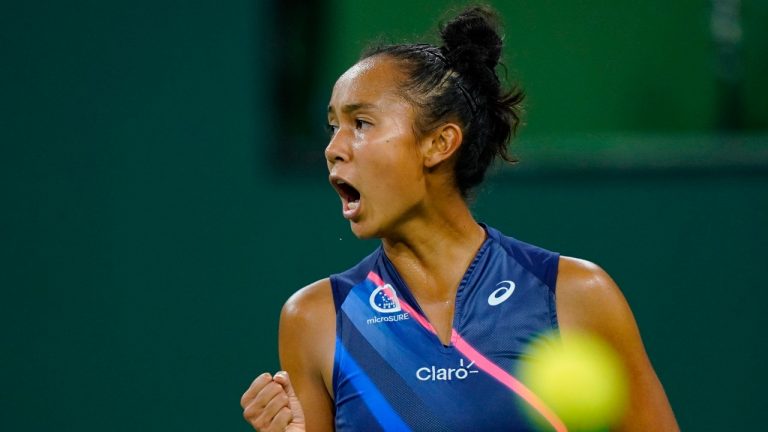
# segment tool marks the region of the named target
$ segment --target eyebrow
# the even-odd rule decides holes
[[[348,114],[359,110],[368,109],[372,109],[376,107],[376,104],[366,103],[357,103],[353,104],[349,104],[345,105],[341,108],[341,113]],[[328,108],[328,113],[333,113],[333,107],[329,105]]]

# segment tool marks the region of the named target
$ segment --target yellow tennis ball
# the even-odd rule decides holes
[[[611,346],[596,336],[581,332],[568,332],[561,336],[549,335],[538,339],[531,344],[526,352],[528,361],[524,362],[519,371],[521,380],[565,423],[569,431],[594,431],[603,429],[615,424],[624,412],[628,399],[628,387],[626,373],[619,357]]]

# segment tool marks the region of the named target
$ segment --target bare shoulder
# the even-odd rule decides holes
[[[568,332],[572,330],[587,331],[601,337],[613,347],[622,360],[628,372],[630,395],[629,407],[621,425],[616,429],[622,431],[678,431],[679,428],[664,390],[647,355],[633,314],[623,294],[612,278],[599,266],[588,261],[567,257],[561,257],[558,270],[556,300],[559,325],[562,331],[564,344],[568,342]]]
[[[291,363],[292,357],[300,357],[314,365],[327,365],[327,350],[334,347],[333,341],[335,337],[335,310],[330,279],[326,278],[308,285],[294,293],[286,302],[282,308],[280,322],[280,339],[281,363]]]
[[[295,292],[286,302],[283,307],[281,314],[281,320],[286,320],[299,325],[333,317],[334,307],[330,279],[326,278],[317,281],[306,286]]]
[[[619,321],[634,320],[631,316],[631,311],[625,299],[618,286],[605,270],[590,261],[569,257],[560,257],[557,284],[557,304],[559,324],[563,328],[577,328],[606,334]]]
[[[559,326],[563,331],[574,330],[588,331],[602,337],[620,351],[645,354],[634,316],[622,292],[607,272],[597,265],[585,260],[569,257],[561,257],[558,270],[556,302]]]
[[[335,309],[330,280],[326,278],[315,282],[299,290],[290,297],[282,308],[279,331],[279,355],[282,369],[288,372],[302,407],[306,421],[307,431],[333,431],[333,390],[332,385],[333,363],[335,351]]]
[[[614,282],[606,272],[598,265],[589,261],[577,258],[563,256],[560,257],[558,273],[558,290],[563,287],[568,290],[573,290],[577,291],[581,294],[590,295],[598,294],[602,291],[616,288]]]

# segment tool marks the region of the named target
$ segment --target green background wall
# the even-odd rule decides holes
[[[250,430],[240,417],[239,395],[260,370],[277,370],[276,327],[280,305],[296,288],[349,266],[376,244],[356,240],[339,214],[338,203],[322,172],[322,142],[316,143],[318,169],[277,163],[272,154],[291,132],[277,127],[271,61],[287,29],[274,26],[272,6],[259,2],[80,2],[6,3],[0,6],[0,329],[0,426],[8,431],[177,431]],[[766,374],[763,364],[766,290],[765,246],[768,242],[767,68],[766,2],[744,1],[740,128],[726,133],[717,127],[722,108],[709,29],[711,4],[704,2],[613,2],[609,7],[595,1],[498,2],[507,23],[508,62],[529,93],[529,121],[518,146],[524,161],[519,168],[498,170],[480,192],[474,209],[478,218],[526,241],[598,262],[614,276],[632,304],[649,352],[684,430],[710,431],[753,429],[762,423]],[[391,28],[396,37],[424,33],[433,27],[437,1],[412,5],[413,13],[402,13],[401,3],[328,1],[327,61],[306,72],[331,80],[353,59],[365,40]]]

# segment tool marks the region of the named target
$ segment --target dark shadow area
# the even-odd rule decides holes
[[[274,2],[274,42],[267,57],[274,61],[272,69],[274,86],[270,89],[275,108],[276,134],[274,150],[278,163],[273,167],[278,170],[294,168],[297,173],[309,169],[316,172],[324,169],[322,150],[326,142],[324,102],[319,101],[331,90],[322,88],[324,84],[318,71],[323,60],[326,47],[325,38],[331,30],[328,14],[329,3],[324,0],[311,0],[307,1],[287,0]]]

